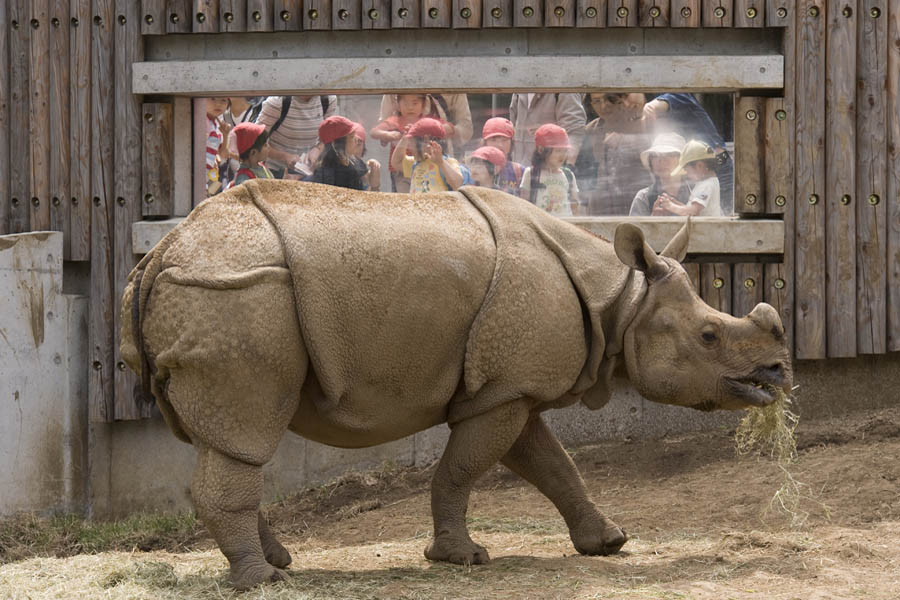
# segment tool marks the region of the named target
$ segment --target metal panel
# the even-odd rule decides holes
[[[69,243],[71,260],[90,260],[91,218],[91,95],[92,91],[91,60],[91,0],[71,0],[70,7],[70,137],[70,196],[69,200],[70,238]]]
[[[667,0],[640,0],[640,27],[670,27],[670,2]]]
[[[883,0],[864,0],[859,4],[857,50],[856,185],[857,329],[857,351],[864,354],[883,353],[887,352],[887,267],[888,237],[886,197],[887,149],[886,88],[887,74],[885,57],[888,53],[887,22],[881,12],[884,6]]]
[[[825,329],[825,274],[826,270],[825,255],[825,196],[826,192],[824,142],[825,84],[825,23],[824,0],[799,0],[796,54],[796,145],[795,182],[796,186],[795,265],[795,355],[801,359],[826,358]]]
[[[828,357],[851,357],[856,355],[856,213],[855,202],[856,182],[855,161],[850,158],[856,155],[856,53],[857,13],[843,0],[828,0],[826,5],[827,23],[826,59],[825,150],[826,269],[826,341]]]
[[[734,203],[735,213],[757,213],[764,211],[764,152],[763,132],[765,117],[764,113],[765,99],[751,96],[740,96],[735,99],[734,122],[734,178]]]
[[[69,67],[70,31],[69,0],[52,0],[49,14],[50,58],[50,136],[52,143],[50,170],[50,210],[51,228],[64,233],[63,253],[66,260],[70,260],[70,243],[71,235],[69,214],[70,126],[70,90]]]
[[[670,20],[672,27],[688,27],[692,28],[700,26],[701,18],[701,11],[700,0],[671,0]]]
[[[639,13],[638,8],[638,0],[608,0],[608,4],[607,27],[634,27],[638,26]]]
[[[733,0],[702,0],[702,27],[732,27],[734,23]]]

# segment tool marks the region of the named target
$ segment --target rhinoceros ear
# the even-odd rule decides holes
[[[616,228],[614,246],[618,258],[627,266],[645,273],[648,279],[652,279],[668,269],[665,264],[645,241],[642,229],[630,223],[623,223]]]
[[[686,256],[689,243],[691,228],[691,219],[689,216],[686,223],[670,241],[660,255],[666,257],[673,258],[680,263],[683,262]]]

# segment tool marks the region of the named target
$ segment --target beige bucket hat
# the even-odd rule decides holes
[[[671,175],[676,176],[682,173],[685,166],[692,162],[709,159],[715,159],[716,155],[714,149],[708,145],[698,140],[691,140],[686,145],[683,150],[677,167],[672,171]]]
[[[685,139],[679,134],[673,132],[661,133],[655,137],[651,146],[640,154],[640,158],[643,165],[646,169],[650,169],[649,159],[651,154],[681,154],[685,146]]]

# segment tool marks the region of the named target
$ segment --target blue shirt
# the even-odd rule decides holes
[[[665,101],[670,108],[665,117],[673,121],[676,131],[688,139],[697,139],[715,148],[725,148],[725,142],[716,129],[708,114],[691,93],[664,93],[657,97],[660,101]]]

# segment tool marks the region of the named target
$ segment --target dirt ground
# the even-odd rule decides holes
[[[350,476],[267,507],[270,520],[294,558],[290,581],[237,594],[227,586],[227,562],[207,538],[183,552],[113,552],[64,558],[32,558],[0,566],[0,598],[397,598],[633,598],[900,599],[900,409],[896,408],[855,414],[833,421],[802,421],[798,430],[799,459],[790,471],[803,486],[802,525],[792,527],[788,515],[763,512],[784,479],[782,473],[770,462],[735,455],[733,432],[719,431],[646,442],[611,442],[572,451],[597,504],[632,536],[620,554],[606,558],[576,555],[560,516],[545,498],[500,467],[487,474],[473,495],[468,514],[473,537],[488,548],[493,562],[472,568],[427,562],[422,555],[431,527],[427,486],[432,470],[390,468]]]

